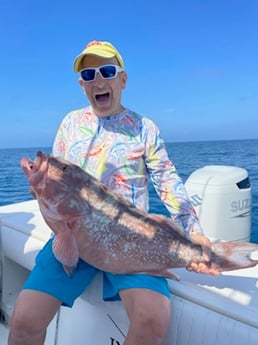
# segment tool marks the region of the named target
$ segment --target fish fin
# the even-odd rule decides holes
[[[152,219],[156,222],[160,224],[161,226],[166,228],[167,230],[171,232],[172,230],[174,237],[177,234],[185,239],[187,239],[185,232],[182,226],[171,218],[167,217],[163,215],[155,214],[148,214],[148,217]]]
[[[140,272],[140,274],[145,274],[153,276],[161,277],[174,280],[179,281],[180,281],[180,277],[174,273],[165,269],[166,270],[161,271],[157,271],[153,272],[150,271],[146,272]]]
[[[180,281],[180,277],[174,273],[173,273],[170,271],[166,270],[165,272],[164,270],[164,275],[161,276],[164,276],[166,278],[178,281]]]
[[[67,275],[70,277],[72,276],[74,270],[77,266],[78,265],[72,266],[74,267],[63,265],[63,268]]]
[[[253,261],[258,261],[258,250],[255,250],[251,252],[250,255],[250,260]]]
[[[63,230],[65,231],[60,231],[54,238],[52,246],[53,252],[57,260],[61,262],[67,274],[71,276],[73,270],[76,266],[78,262],[79,258],[79,252],[76,241],[74,237],[69,230]]]
[[[244,268],[253,267],[258,264],[258,245],[253,243],[243,242],[215,242],[217,243],[212,243],[211,248],[212,250],[211,267],[219,268],[222,271],[226,271]]]

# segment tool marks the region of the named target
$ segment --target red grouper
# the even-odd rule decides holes
[[[183,229],[175,222],[171,218],[156,214],[149,214],[138,209],[79,167],[69,162],[38,151],[34,162],[27,158],[21,159],[21,165],[28,179],[32,192],[38,200],[40,210],[45,221],[55,234],[53,245],[53,251],[55,256],[63,265],[66,272],[71,275],[80,257],[90,264],[104,271],[127,274],[134,273],[146,273],[152,275],[173,278],[177,277],[168,269],[182,267],[186,267],[192,262],[198,263],[203,262],[202,251],[201,247],[192,243],[185,235]],[[213,242],[211,248],[210,267],[222,271],[251,267],[258,264],[258,245],[244,242]]]

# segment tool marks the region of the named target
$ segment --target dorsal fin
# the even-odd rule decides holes
[[[179,239],[184,238],[186,241],[187,239],[184,229],[176,222],[172,219],[162,215],[156,214],[148,214],[148,217],[152,219],[156,222],[160,224],[161,227],[166,228],[166,230],[173,234],[173,236]]]

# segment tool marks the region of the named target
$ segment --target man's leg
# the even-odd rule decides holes
[[[170,299],[162,294],[148,289],[131,288],[131,289],[120,290],[120,295],[128,315],[130,322],[129,330],[124,345],[163,345],[169,326],[171,315]]]
[[[47,327],[57,312],[61,304],[59,300],[47,294],[32,290],[27,290],[22,290],[22,291],[18,297],[14,311],[12,315],[9,334],[8,345],[43,345],[45,339]]]
[[[53,239],[51,239],[38,254],[36,258],[36,264],[25,283],[24,288],[21,292],[17,300],[16,305],[11,320],[11,326],[8,345],[24,344],[22,345],[40,345],[44,343],[45,336],[47,327],[62,303],[71,308],[75,300],[85,289],[98,270],[80,259],[76,268],[73,272],[73,280],[66,274],[61,263],[55,257],[52,251],[52,243]]]

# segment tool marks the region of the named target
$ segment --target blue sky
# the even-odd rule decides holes
[[[90,40],[108,40],[117,46],[123,56],[129,77],[127,87],[123,95],[123,104],[141,114],[152,118],[158,125],[165,140],[170,142],[185,141],[258,138],[258,0],[171,0],[149,1],[133,0],[127,1],[45,0],[0,0],[0,13],[1,51],[0,58],[1,126],[0,147],[28,147],[51,146],[57,129],[60,122],[67,112],[85,106],[87,102],[77,82],[78,76],[72,72],[73,59]]]

